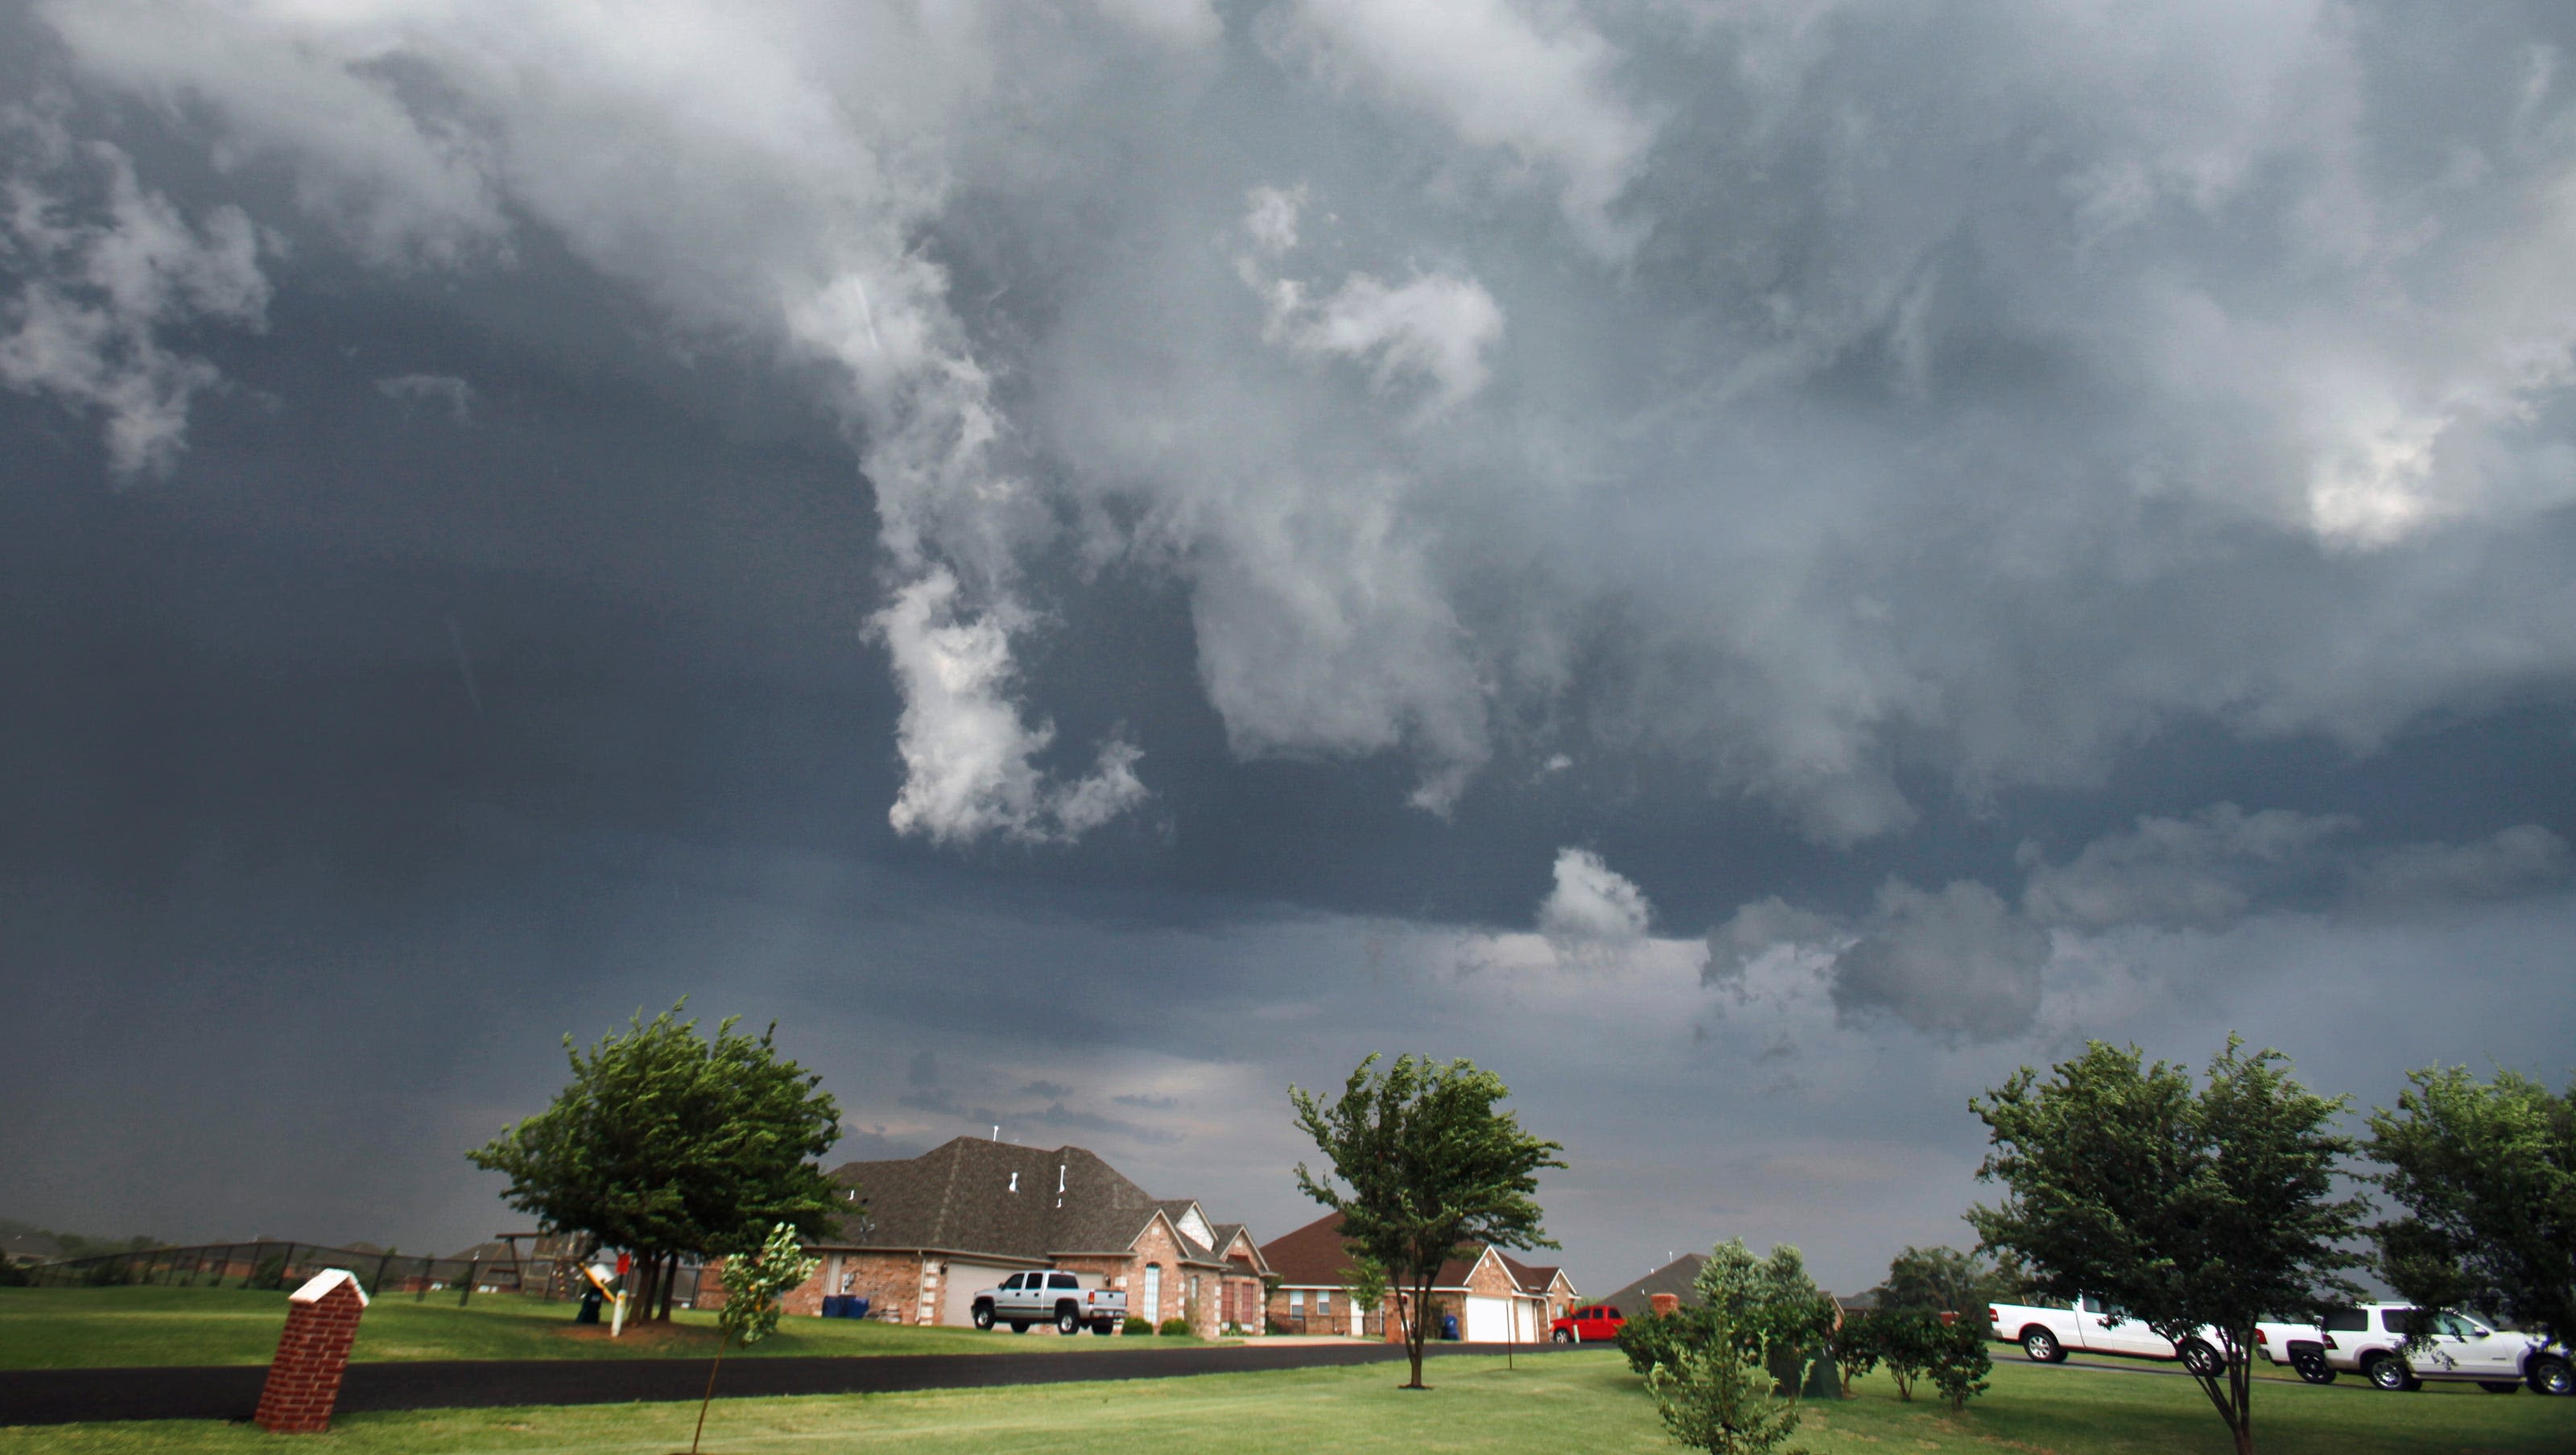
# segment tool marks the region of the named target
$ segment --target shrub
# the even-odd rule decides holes
[[[1188,1319],[1181,1317],[1166,1318],[1154,1331],[1161,1336],[1187,1336],[1192,1332]]]
[[[1273,1335],[1284,1335],[1291,1332],[1285,1324],[1276,1319],[1268,1319],[1266,1325],[1266,1331]]]
[[[1713,1334],[1713,1321],[1707,1309],[1685,1307],[1667,1315],[1652,1315],[1626,1321],[1615,1340],[1637,1374],[1646,1375],[1658,1367],[1677,1372],[1684,1352],[1706,1346]]]
[[[1936,1360],[1936,1342],[1944,1330],[1935,1314],[1911,1310],[1881,1311],[1868,1316],[1866,1338],[1871,1351],[1889,1372],[1902,1399],[1910,1402],[1913,1383],[1928,1373]]]
[[[1155,1331],[1153,1324],[1144,1317],[1132,1315],[1124,1319],[1121,1329],[1122,1333],[1129,1336],[1152,1335]]]
[[[1846,1315],[1842,1326],[1831,1335],[1830,1353],[1837,1367],[1841,1393],[1849,1398],[1851,1382],[1870,1373],[1882,1360],[1881,1335],[1883,1315],[1875,1312],[1858,1312]]]
[[[1794,1432],[1801,1418],[1797,1404],[1772,1397],[1774,1378],[1740,1338],[1728,1337],[1681,1349],[1670,1367],[1657,1363],[1647,1377],[1667,1429],[1678,1443],[1715,1455],[1766,1455]]]
[[[1934,1320],[1927,1332],[1930,1357],[1927,1373],[1955,1411],[1963,1411],[1968,1398],[1987,1390],[1992,1364],[1982,1327],[1964,1317],[1947,1326]]]

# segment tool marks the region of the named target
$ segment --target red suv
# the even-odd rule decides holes
[[[1625,1322],[1620,1310],[1612,1305],[1595,1305],[1574,1308],[1564,1317],[1551,1322],[1551,1337],[1557,1343],[1574,1343],[1613,1340]]]

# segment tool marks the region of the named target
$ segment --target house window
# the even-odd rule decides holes
[[[1319,1316],[1329,1316],[1331,1309],[1331,1293],[1327,1291],[1318,1291],[1316,1298],[1316,1310]]]
[[[1160,1290],[1162,1270],[1158,1264],[1149,1263],[1146,1267],[1143,1294],[1143,1317],[1158,1323],[1161,1317]]]
[[[1289,1295],[1289,1306],[1292,1314],[1302,1315],[1304,1302],[1304,1295],[1302,1291],[1292,1291]]]

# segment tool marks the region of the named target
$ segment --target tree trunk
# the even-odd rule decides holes
[[[701,1411],[696,1424],[689,1455],[698,1455],[703,1428],[725,1348],[725,1341],[720,1339],[719,1346],[711,1366],[709,1379],[702,1400]]]
[[[1421,1379],[1430,1310],[1428,1298],[1431,1280],[1426,1275],[1413,1291],[1410,1302],[1411,1313],[1405,1324],[1406,1341],[1412,1379],[1402,1388],[1414,1390],[1428,1389]]]
[[[668,1255],[668,1268],[660,1301],[659,1322],[670,1323],[673,1315],[673,1305],[676,1289],[677,1275],[681,1259],[681,1253],[675,1252]]]

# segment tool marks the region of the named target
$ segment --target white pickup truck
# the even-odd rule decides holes
[[[2382,1391],[2415,1390],[2426,1380],[2474,1382],[2490,1392],[2510,1393],[2524,1384],[2543,1394],[2576,1395],[2576,1382],[2566,1353],[2529,1336],[2494,1330],[2473,1317],[2451,1312],[2425,1314],[2410,1304],[2374,1303],[2331,1309],[2317,1325],[2258,1324],[2258,1346],[2273,1361],[2289,1363],[2311,1382],[2329,1382],[2337,1372],[2357,1372]],[[2408,1331],[2424,1318],[2431,1319],[2426,1344],[2410,1351],[2406,1346]]]
[[[2090,1295],[2063,1305],[1990,1305],[1986,1313],[1996,1339],[2019,1343],[2033,1362],[2061,1362],[2071,1350],[2182,1361],[2194,1374],[2215,1374],[2222,1368],[2219,1340],[2209,1329],[2185,1340],[2179,1348],[2133,1317],[2124,1316]]]
[[[1123,1290],[1084,1287],[1082,1277],[1070,1272],[1041,1270],[1009,1275],[997,1288],[978,1291],[972,1298],[972,1319],[976,1328],[990,1330],[997,1322],[1008,1324],[1015,1332],[1024,1333],[1034,1324],[1052,1322],[1060,1334],[1074,1335],[1086,1326],[1098,1335],[1110,1335],[1126,1317],[1127,1301]]]

